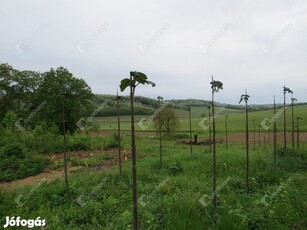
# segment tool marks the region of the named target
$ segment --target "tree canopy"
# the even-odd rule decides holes
[[[65,115],[65,125],[71,132],[77,128],[76,123],[81,117],[88,116],[93,108],[93,106],[89,100],[93,98],[92,90],[83,79],[76,78],[66,69],[61,67],[42,73],[28,70],[20,71],[7,64],[0,64],[0,119],[4,118],[6,113],[10,111],[14,111],[18,118],[19,125],[24,126],[33,127],[42,122],[50,126],[55,124],[61,131],[61,125],[63,121],[63,110]]]
[[[153,120],[154,122],[154,126],[157,131],[159,130],[159,123],[161,126],[161,130],[165,132],[167,134],[165,135],[170,135],[171,133],[175,131],[176,128],[179,128],[180,122],[179,124],[179,119],[175,111],[172,109],[168,107],[166,107],[158,113]]]

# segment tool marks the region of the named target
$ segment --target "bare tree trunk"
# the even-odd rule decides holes
[[[247,191],[249,191],[249,132],[248,115],[248,109],[247,100],[246,102],[246,181]]]
[[[190,153],[192,156],[192,130],[191,115],[191,108],[189,108],[189,119],[190,123],[189,121],[190,135]]]
[[[286,155],[287,142],[286,137],[286,110],[285,112],[286,108],[286,95],[285,97],[286,92],[284,92],[284,112],[283,110],[284,114],[284,155]]]
[[[275,117],[274,122],[274,166],[276,170],[276,160],[277,148],[277,144],[276,131],[277,133],[276,126],[276,107],[275,96],[274,99],[274,119]]]
[[[255,136],[256,138],[256,134],[255,131],[256,133],[255,124],[255,119],[253,119],[253,148],[255,151],[256,140]]]
[[[209,141],[210,151],[212,151],[212,132],[211,127],[212,123],[211,118],[211,110],[210,112],[211,108],[210,106],[209,111]]]
[[[293,100],[291,97],[292,103],[292,148],[294,149],[295,144],[294,141],[295,137],[294,139],[294,110],[293,105],[294,107],[293,103],[294,104]]]
[[[63,142],[64,147],[63,152],[64,150],[64,168],[65,180],[66,190],[68,193],[69,189],[68,180],[67,163],[67,150],[66,152],[67,144],[66,136],[65,115],[65,110],[64,103],[63,101],[62,107],[63,111],[62,109],[63,115],[62,113],[63,117],[63,123],[62,121],[63,127],[63,132],[64,144]]]
[[[130,87],[130,92],[131,112],[131,135],[132,155],[132,162],[133,190],[133,222],[134,230],[138,230],[138,218],[137,199],[137,183],[136,164],[136,149],[135,136],[134,117],[134,87],[132,84],[132,77],[130,77],[131,84]]]
[[[216,184],[216,146],[215,129],[215,118],[214,113],[215,115],[214,108],[214,93],[212,90],[212,116],[213,134],[213,204],[215,208],[217,207]]]
[[[122,173],[121,157],[121,136],[120,123],[119,108],[119,98],[117,98],[117,113],[118,129],[118,156],[119,170],[119,174],[121,177]]]

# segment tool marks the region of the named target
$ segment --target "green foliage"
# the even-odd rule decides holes
[[[177,162],[175,163],[173,163],[168,166],[168,172],[169,174],[174,176],[178,174],[179,173],[183,172],[183,169],[181,164]]]
[[[104,147],[104,149],[117,148],[119,147],[119,137],[117,133],[113,133],[113,134],[109,139]]]
[[[279,147],[276,152],[278,157],[292,156],[295,157],[299,156],[299,155],[298,151],[289,147],[287,147],[286,152],[286,153],[285,155],[284,148],[285,147]]]
[[[35,175],[40,172],[44,169],[45,165],[49,163],[49,161],[44,159],[36,158],[24,152],[24,147],[13,139],[0,149],[0,172],[1,170],[0,178],[0,182],[6,181],[10,181],[22,178],[29,176]]]
[[[131,85],[130,79],[126,78],[127,79],[123,79],[121,82],[120,87],[122,93],[127,87]]]
[[[76,123],[80,118],[88,116],[93,111],[93,107],[89,100],[92,99],[93,95],[90,88],[83,79],[79,79],[75,77],[66,69],[61,67],[42,73],[31,71],[22,71],[16,70],[7,64],[0,64],[0,90],[1,94],[0,107],[0,119],[4,118],[5,127],[9,126],[12,130],[15,122],[20,123],[21,127],[33,128],[38,124],[44,121],[49,126],[56,125],[59,130],[62,131],[63,111],[65,114],[65,125],[68,130],[73,131],[77,128]],[[15,116],[9,111],[14,111]]]
[[[74,133],[73,135],[69,136],[68,137],[68,146],[67,146],[70,151],[74,151],[87,150],[91,149],[91,137],[89,135],[85,135],[79,134]]]
[[[250,154],[251,178],[251,192],[247,194],[244,174],[245,152],[245,145],[230,145],[226,152],[223,145],[217,145],[219,156],[217,163],[218,175],[217,186],[221,188],[217,191],[218,205],[216,211],[212,206],[210,199],[211,192],[212,154],[203,154],[204,146],[193,146],[193,158],[189,153],[189,146],[179,145],[173,140],[164,140],[164,147],[165,154],[162,169],[160,169],[158,156],[153,154],[153,150],[158,146],[160,140],[140,136],[137,148],[143,157],[138,159],[138,184],[139,190],[138,199],[144,194],[146,203],[144,207],[139,203],[139,222],[140,229],[183,229],[201,229],[205,226],[210,229],[285,229],[289,228],[300,229],[305,223],[305,193],[307,189],[306,178],[306,171],[300,169],[294,172],[289,172],[278,166],[275,172],[272,160],[272,148],[258,148]],[[63,178],[45,183],[39,187],[22,207],[17,207],[14,199],[20,194],[26,196],[33,186],[11,191],[0,191],[0,215],[32,217],[30,216],[42,216],[47,219],[49,228],[58,229],[59,225],[63,229],[132,229],[131,163],[127,162],[124,166],[122,178],[118,176],[118,165],[104,171],[90,169],[70,174],[71,187],[70,193],[66,194]],[[90,165],[102,163],[104,154],[99,154],[89,158]],[[268,195],[271,201],[268,207],[261,202],[263,195]],[[206,207],[202,206],[198,200],[206,193],[207,197],[204,201],[209,202]],[[129,136],[124,136],[123,148],[129,148]],[[81,196],[85,204],[82,208],[75,200]],[[181,172],[173,174],[169,168],[182,168]],[[306,159],[303,150],[298,158]],[[286,213],[288,218],[279,218]],[[5,219],[1,219],[0,224],[4,225]],[[105,177],[107,182],[101,184]],[[302,143],[302,149],[306,148]],[[232,178],[227,182],[228,177]]]
[[[169,135],[174,132],[177,127],[178,129],[180,125],[179,120],[179,119],[176,113],[173,109],[166,107],[165,107],[155,116],[153,120],[154,122],[154,126],[157,132],[160,128],[161,126],[161,130],[166,132],[166,135]]]
[[[126,78],[122,80],[120,86],[121,92],[123,92],[127,87],[131,86],[133,87],[132,92],[134,95],[134,88],[139,84],[152,84],[150,85],[154,86],[156,85],[152,82],[147,80],[147,76],[143,73],[139,72],[134,71],[136,72],[130,72],[131,79],[127,78]]]
[[[11,142],[6,143],[6,145],[0,149],[0,158],[4,159],[5,158],[18,158],[22,159],[25,158],[25,155],[22,148],[24,148],[19,143],[13,140],[9,141]]]
[[[16,131],[15,122],[17,120],[17,116],[15,112],[13,111],[7,111],[2,121],[3,124],[6,129],[12,132],[14,132],[15,129]]]
[[[89,100],[93,95],[90,88],[83,79],[79,79],[74,77],[68,70],[62,67],[60,67],[55,70],[51,69],[50,71],[43,74],[40,86],[39,87],[38,93],[40,97],[46,99],[46,106],[44,107],[44,111],[39,114],[47,124],[56,124],[60,131],[62,131],[62,127],[63,117],[64,115],[66,129],[72,132],[77,129],[76,123],[83,117],[89,116],[87,111],[91,111],[93,108]]]
[[[218,91],[223,89],[223,83],[219,81],[215,80],[214,81],[212,77],[212,82],[210,82],[212,90],[215,92],[219,92]]]

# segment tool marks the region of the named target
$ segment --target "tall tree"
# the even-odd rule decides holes
[[[43,74],[38,94],[40,97],[46,101],[45,111],[40,112],[41,117],[48,124],[56,124],[63,135],[64,168],[65,176],[65,182],[67,193],[69,189],[67,169],[67,159],[66,148],[67,144],[66,133],[69,129],[72,133],[76,128],[76,123],[82,116],[86,115],[86,108],[88,108],[89,104],[88,100],[92,98],[92,93],[90,88],[84,80],[76,78],[66,69],[62,67],[60,67],[55,70],[53,69]]]
[[[34,110],[38,107],[41,102],[37,96],[37,92],[39,83],[42,75],[38,72],[25,70],[26,71],[20,71],[15,69],[11,66],[7,64],[0,64],[0,89],[1,93],[0,110],[0,118],[3,118],[5,113],[11,110],[15,112],[18,118],[24,117],[26,113],[28,115]],[[32,125],[34,123],[35,117],[31,121]]]
[[[57,70],[52,69],[42,75],[42,78],[38,93],[39,97],[46,100],[46,105],[43,112],[40,114],[43,120],[48,124],[56,124],[62,132],[63,111],[65,111],[65,129],[73,132],[77,128],[76,123],[81,117],[88,116],[88,111],[92,110],[92,105],[89,100],[92,99],[93,95],[91,89],[83,79],[79,79],[74,77],[68,70],[62,67],[55,69]]]

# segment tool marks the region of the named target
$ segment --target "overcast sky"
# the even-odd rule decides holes
[[[0,62],[8,63],[17,69],[44,71],[61,66],[68,68],[77,77],[82,77],[91,87],[94,93],[105,94],[114,94],[122,78],[129,76],[129,70],[135,70],[143,72],[158,85],[154,88],[147,86],[138,86],[136,94],[155,98],[159,95],[167,99],[193,98],[202,99],[210,99],[210,75],[224,83],[224,89],[216,95],[216,99],[221,102],[237,104],[240,96],[247,88],[251,103],[271,103],[274,93],[278,102],[282,102],[282,88],[284,84],[294,91],[294,95],[300,102],[307,101],[307,0],[233,1],[228,0],[216,1],[192,0],[154,0],[150,1],[138,0],[90,0],[86,1],[74,0],[67,1],[61,0],[0,0],[0,26],[1,30],[0,45]]]

